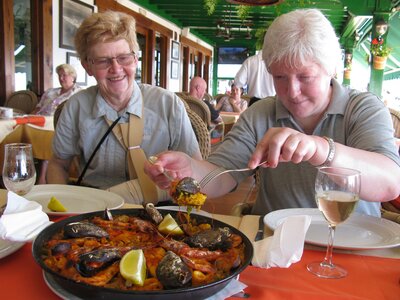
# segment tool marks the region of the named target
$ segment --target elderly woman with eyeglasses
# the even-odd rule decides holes
[[[128,202],[141,203],[145,195],[141,173],[144,169],[137,162],[160,152],[168,150],[180,150],[195,158],[201,159],[199,147],[183,104],[175,94],[164,89],[146,84],[135,83],[135,74],[138,62],[137,55],[139,48],[136,37],[135,21],[133,17],[119,12],[107,11],[102,13],[96,13],[86,18],[76,32],[75,45],[82,64],[89,75],[95,77],[97,84],[70,98],[64,107],[58,122],[53,143],[54,157],[50,162],[47,177],[48,183],[68,183],[68,171],[72,160],[75,156],[79,157],[81,170],[86,166],[101,138],[106,135],[104,140],[88,165],[83,181],[87,185],[110,190],[119,194]],[[166,200],[169,196],[163,191],[157,189],[157,195],[149,201]],[[118,123],[109,135],[105,134],[112,123],[119,118]],[[136,151],[144,153],[138,160]],[[139,141],[130,139],[136,135]]]

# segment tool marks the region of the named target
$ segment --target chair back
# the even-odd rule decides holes
[[[400,111],[398,111],[392,108],[389,108],[389,109],[392,119],[394,130],[395,130],[394,135],[396,138],[400,138]]]
[[[53,119],[53,123],[55,129],[58,122],[58,120],[62,111],[63,107],[67,101],[63,101],[65,102],[60,103],[57,107],[54,114]]]
[[[187,110],[187,111],[192,127],[197,139],[202,157],[203,159],[207,159],[211,151],[211,141],[209,132],[206,125],[200,117],[194,112],[191,109]]]
[[[204,102],[197,99],[185,93],[179,93],[178,96],[179,97],[186,102],[190,109],[196,113],[206,124],[209,129],[212,126],[211,121],[211,113],[208,107]]]
[[[37,98],[36,94],[31,91],[27,90],[22,90],[24,91],[17,91],[11,94],[10,96],[5,103],[5,106],[8,107],[15,109],[20,112],[27,114],[31,113],[36,107],[38,102],[38,98]]]

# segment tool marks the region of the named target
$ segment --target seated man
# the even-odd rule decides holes
[[[214,124],[218,124],[222,122],[222,118],[220,117],[219,113],[209,101],[205,100],[203,100],[204,95],[206,91],[207,85],[206,81],[202,78],[198,76],[194,76],[190,82],[190,88],[189,92],[190,96],[191,96],[201,101],[202,101],[209,107],[211,115],[211,120]]]

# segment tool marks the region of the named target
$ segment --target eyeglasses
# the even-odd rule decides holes
[[[90,62],[97,67],[95,68],[101,69],[105,69],[109,68],[112,64],[114,59],[118,62],[119,65],[123,66],[127,66],[133,63],[134,62],[135,54],[133,51],[132,53],[122,54],[118,56],[114,57],[103,57],[92,59],[88,59],[89,63]]]

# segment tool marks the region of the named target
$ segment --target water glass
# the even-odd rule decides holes
[[[5,144],[5,153],[4,160],[3,171],[2,175],[4,184],[7,190],[15,192],[16,194],[23,195],[27,194],[32,188],[35,183],[36,179],[36,172],[32,152],[32,145],[23,143],[14,143],[10,144]]]

